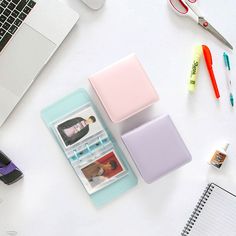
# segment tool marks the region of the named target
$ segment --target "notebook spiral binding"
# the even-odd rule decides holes
[[[201,212],[205,205],[212,192],[214,188],[214,185],[210,184],[206,187],[206,188],[199,200],[195,208],[188,221],[181,234],[181,236],[188,236],[190,233]]]

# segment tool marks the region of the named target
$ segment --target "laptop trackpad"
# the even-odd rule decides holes
[[[2,52],[0,56],[0,86],[17,96],[21,97],[26,90],[35,78],[52,54],[56,48],[56,45],[38,32],[26,24],[23,24],[13,37],[13,38],[7,46]]]

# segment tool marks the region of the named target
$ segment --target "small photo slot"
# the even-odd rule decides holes
[[[117,180],[123,177],[126,171],[125,168],[119,158],[116,154],[114,150],[112,150],[94,160],[82,167],[78,167],[77,166],[76,171],[80,178],[88,193],[91,194],[107,186]]]
[[[105,132],[101,123],[97,115],[94,110],[91,106],[87,106],[78,111],[74,112],[73,113],[68,115],[59,121],[55,123],[54,124],[54,131],[63,147],[65,149],[71,148],[79,145],[84,142],[85,142],[93,137],[94,137],[101,133]]]

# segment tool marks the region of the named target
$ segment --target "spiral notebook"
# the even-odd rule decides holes
[[[233,194],[219,186],[211,182],[207,187],[195,208],[183,231],[181,235],[184,236],[236,236],[236,195]]]

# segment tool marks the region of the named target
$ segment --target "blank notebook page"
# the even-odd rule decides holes
[[[189,236],[236,236],[236,196],[222,188],[214,184],[210,184],[205,191],[189,220],[185,228],[182,233],[182,236],[188,235]]]

